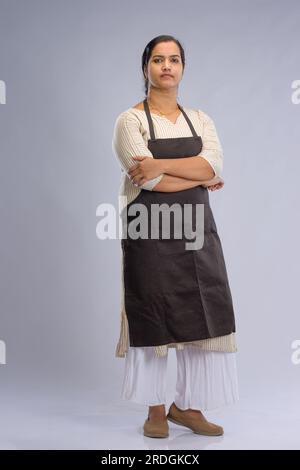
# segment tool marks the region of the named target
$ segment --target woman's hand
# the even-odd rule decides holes
[[[159,163],[159,160],[154,158],[142,156],[131,157],[135,160],[138,160],[138,162],[129,168],[128,173],[131,181],[135,186],[139,186],[143,184],[147,181],[152,179],[158,176],[162,173],[162,170]]]
[[[212,191],[216,190],[217,189],[221,189],[224,185],[224,180],[220,177],[214,177],[214,178],[201,183],[201,186],[203,186],[207,188]]]

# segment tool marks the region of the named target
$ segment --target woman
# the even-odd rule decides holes
[[[235,321],[231,295],[222,248],[208,197],[208,190],[220,189],[224,183],[220,176],[223,165],[222,149],[212,120],[204,111],[181,107],[177,101],[178,85],[182,78],[185,65],[184,51],[179,41],[172,36],[161,35],[155,38],[146,46],[142,58],[142,69],[145,81],[145,99],[118,116],[114,128],[113,149],[123,172],[120,193],[122,197],[121,216],[123,222],[122,247],[122,282],[123,292],[120,336],[116,350],[116,357],[126,357],[122,394],[122,398],[149,406],[148,415],[143,427],[144,435],[151,437],[167,437],[169,433],[168,421],[187,427],[196,433],[204,435],[223,435],[223,427],[207,421],[201,411],[214,409],[238,400],[238,387],[236,369]],[[176,395],[167,415],[165,408],[168,347],[176,347],[177,367]],[[203,207],[203,243],[188,249],[186,233],[197,227],[193,234],[200,235],[196,207]],[[166,238],[163,234],[163,224],[175,206],[184,213]],[[153,216],[153,209],[164,206],[163,222]],[[147,232],[147,236],[132,236],[137,227]]]

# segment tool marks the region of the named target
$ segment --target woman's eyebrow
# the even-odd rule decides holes
[[[170,57],[176,57],[174,56],[179,57],[181,57],[177,54],[174,54],[169,56]],[[152,57],[165,57],[162,55],[155,55]]]

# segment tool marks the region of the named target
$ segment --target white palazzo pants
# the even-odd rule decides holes
[[[239,398],[236,357],[236,353],[205,351],[196,346],[185,345],[183,350],[176,350],[177,368],[177,375],[176,390],[174,402],[180,409],[184,410],[189,408],[201,410],[210,410],[235,403]],[[168,355],[161,357],[157,357],[153,347],[129,347],[125,360],[124,375],[121,395],[123,399],[150,406],[166,404],[167,370]]]

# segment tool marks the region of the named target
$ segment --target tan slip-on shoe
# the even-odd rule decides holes
[[[201,420],[198,416],[187,415],[184,411],[179,409],[173,401],[170,407],[167,415],[167,419],[172,422],[179,425],[184,426],[192,430],[194,433],[209,436],[219,436],[224,434],[224,431],[222,427],[212,423],[208,422],[204,416]]]
[[[149,421],[149,415],[145,422],[143,427],[144,435],[148,437],[160,438],[164,438],[169,436],[169,427],[167,418],[159,422],[155,423]]]

